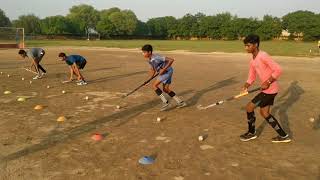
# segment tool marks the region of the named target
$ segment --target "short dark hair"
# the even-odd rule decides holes
[[[260,40],[259,36],[254,34],[251,34],[249,35],[243,40],[244,44],[250,43],[253,44],[257,44],[259,48]]]
[[[22,49],[18,51],[18,54],[22,55],[27,53],[26,52],[26,51]]]
[[[59,57],[66,57],[66,54],[62,52],[60,52],[58,56]]]
[[[152,45],[148,44],[147,44],[142,47],[142,51],[151,52],[153,51],[153,49]]]

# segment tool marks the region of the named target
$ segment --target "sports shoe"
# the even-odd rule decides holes
[[[86,82],[82,80],[83,81],[80,81],[76,84],[80,86],[81,85],[87,85],[87,82]]]
[[[183,101],[177,104],[177,108],[182,108],[187,106],[187,103]]]
[[[272,142],[277,143],[286,143],[291,142],[291,138],[290,140],[288,133],[287,135],[283,137],[279,135],[276,137],[272,138]]]
[[[166,111],[167,110],[169,106],[169,102],[166,102],[165,104],[164,102],[161,108],[161,111]]]
[[[35,75],[37,76],[33,77],[34,80],[41,79],[43,77],[40,75]]]
[[[253,133],[249,132],[244,133],[246,134],[240,135],[240,140],[246,142],[244,141],[249,141],[257,138],[256,133],[256,132]]]

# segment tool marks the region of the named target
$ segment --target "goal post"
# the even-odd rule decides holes
[[[8,27],[0,27],[0,48],[18,48],[20,49],[25,48],[25,37],[24,28]]]

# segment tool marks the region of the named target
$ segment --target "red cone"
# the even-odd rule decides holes
[[[101,134],[97,133],[95,134],[91,137],[94,141],[100,141],[104,138],[103,137]]]

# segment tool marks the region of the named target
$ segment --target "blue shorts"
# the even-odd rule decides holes
[[[170,66],[167,70],[167,72],[165,74],[159,75],[158,80],[160,81],[164,84],[171,84],[172,80],[173,68],[171,67]]]

